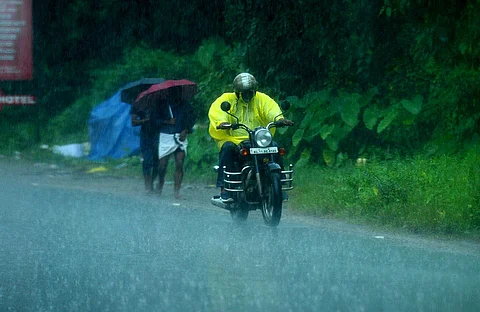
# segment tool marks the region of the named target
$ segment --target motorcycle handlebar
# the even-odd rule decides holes
[[[241,124],[226,124],[228,125],[218,126],[215,128],[218,130],[226,130],[231,129],[235,130],[241,127],[242,127],[248,130],[248,129],[245,125]]]
[[[226,130],[231,129],[235,130],[239,128],[242,128],[248,131],[252,131],[245,125],[240,123],[236,123],[234,124],[229,124],[221,126],[217,126],[216,129],[219,130]],[[266,128],[269,129],[273,127],[288,127],[293,125],[291,125],[283,124],[282,122],[278,121],[274,122],[272,122],[268,124]]]

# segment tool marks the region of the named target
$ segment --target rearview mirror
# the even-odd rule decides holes
[[[231,106],[231,104],[229,102],[225,101],[221,103],[221,108],[224,112],[228,112],[230,110]]]

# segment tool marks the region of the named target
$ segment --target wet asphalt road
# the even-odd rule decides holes
[[[47,170],[22,170],[0,161],[0,311],[480,311],[480,245],[464,242],[439,242],[372,231],[335,222],[294,216],[288,209],[278,228],[270,228],[263,225],[259,211],[253,213],[243,226],[234,226],[228,213],[210,205],[208,199],[212,190],[187,185],[184,190],[187,200],[176,201],[167,189],[162,198],[143,196],[140,181],[99,178],[77,177],[57,171],[53,174]]]

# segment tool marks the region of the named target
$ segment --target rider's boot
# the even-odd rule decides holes
[[[234,200],[231,196],[229,192],[224,190],[223,186],[221,189],[220,197],[223,203],[230,203],[234,202]]]

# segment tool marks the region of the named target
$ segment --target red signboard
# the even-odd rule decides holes
[[[32,41],[32,0],[0,0],[0,80],[31,80],[33,76]]]

